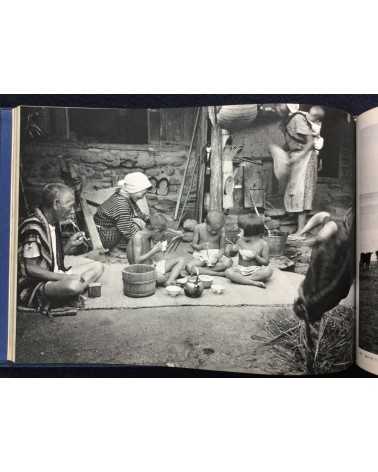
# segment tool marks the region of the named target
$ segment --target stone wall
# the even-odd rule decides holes
[[[69,159],[82,177],[85,191],[90,191],[113,187],[119,179],[123,178],[127,173],[138,171],[143,172],[158,184],[161,179],[167,179],[169,184],[168,195],[150,195],[149,198],[153,207],[168,214],[173,214],[187,159],[188,147],[183,144],[149,145],[90,144],[67,142],[50,142],[26,144],[21,151],[22,171],[26,191],[31,204],[37,204],[41,188],[47,183],[61,180],[61,161]],[[189,200],[193,203],[193,197]]]

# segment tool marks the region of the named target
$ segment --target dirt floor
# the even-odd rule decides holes
[[[121,273],[122,262],[115,260],[107,263],[108,275],[117,273],[117,283],[112,283],[110,287],[104,287],[103,299],[89,299],[87,309],[80,310],[77,316],[49,319],[37,313],[18,312],[17,316],[16,361],[22,364],[54,364],[58,363],[75,364],[90,364],[95,363],[164,366],[253,373],[258,374],[300,374],[304,371],[296,366],[288,370],[288,364],[281,361],[273,349],[261,348],[262,340],[266,338],[266,324],[283,318],[297,322],[292,311],[292,302],[303,277],[297,274],[276,271],[266,291],[255,287],[237,287],[224,279],[226,293],[222,296],[208,294],[193,304],[186,302],[183,294],[174,301],[161,288],[151,299],[152,305],[146,297],[144,304],[137,303],[122,294]],[[354,303],[350,296],[346,302],[349,307]],[[95,306],[100,302],[106,305]]]
[[[88,310],[80,311],[77,316],[49,319],[37,313],[18,313],[17,324],[16,361],[21,364],[92,363],[168,366],[173,367],[200,368],[210,370],[233,371],[260,374],[300,374],[304,372],[297,365],[290,370],[287,362],[281,360],[271,348],[262,348],[262,340],[267,340],[266,324],[284,319],[296,322],[290,305],[272,307],[262,306],[240,306],[236,307],[194,306],[101,310]],[[337,310],[350,310],[352,300],[347,298]]]
[[[359,346],[366,351],[378,354],[378,282],[378,265],[374,265],[369,271],[364,271],[360,273],[360,298],[359,321]]]
[[[285,309],[288,316],[293,316],[288,308],[273,307],[186,307],[145,308],[124,310],[98,310],[82,311],[75,317],[62,317],[51,320],[38,314],[19,313],[17,321],[17,346],[16,359],[18,363],[97,363],[157,365],[259,373],[281,373],[279,363],[271,351],[255,352],[260,343],[253,339],[257,333],[262,333],[265,321]]]

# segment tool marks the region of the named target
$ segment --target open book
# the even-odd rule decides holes
[[[25,107],[1,111],[0,127],[2,202],[1,208],[2,306],[0,314],[0,362],[31,364],[118,364],[181,367],[260,374],[322,374],[340,371],[354,364],[378,374],[378,319],[376,315],[378,270],[378,188],[378,109],[373,109],[354,119],[348,112],[318,106],[275,103],[192,108],[134,109],[101,109]]]

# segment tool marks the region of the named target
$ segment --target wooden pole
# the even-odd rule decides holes
[[[69,109],[67,108],[65,108],[65,121],[66,133],[66,137],[65,135],[66,140],[69,140],[70,138],[70,126]]]
[[[199,107],[197,110],[193,129],[192,136],[188,153],[188,156],[184,173],[178,197],[175,211],[174,215],[174,219],[176,220],[178,216],[182,195],[189,166],[190,160],[197,128],[199,120],[200,112],[201,108]]]
[[[211,173],[210,178],[210,202],[209,209],[223,212],[223,181],[222,158],[222,142],[221,129],[218,123],[216,114],[216,107],[211,107],[209,107],[209,116],[212,124],[211,145],[212,153],[211,151],[210,170]]]
[[[204,191],[205,184],[206,162],[207,131],[208,125],[208,111],[206,107],[204,107],[201,112],[200,135],[198,141],[198,154],[200,157],[200,162],[198,175],[197,190],[197,196],[196,215],[197,221],[201,223],[203,218]]]

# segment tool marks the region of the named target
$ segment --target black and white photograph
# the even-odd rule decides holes
[[[378,179],[377,141],[378,137],[378,124],[368,123],[368,126],[364,126],[359,129],[358,149],[359,161],[359,234],[359,253],[360,257],[359,266],[359,334],[358,339],[360,348],[374,355],[378,355],[378,320],[376,311],[378,303]],[[373,114],[373,120],[377,118]]]
[[[316,105],[272,103],[182,108],[120,109],[21,107],[18,228],[16,361],[22,364],[104,364],[173,367],[259,374],[322,374],[345,369],[354,362],[355,299],[354,294],[355,262],[354,242],[355,228],[355,125],[350,113]],[[364,269],[370,278],[375,270],[375,259],[367,258]]]

